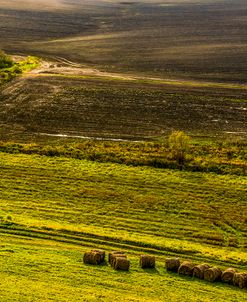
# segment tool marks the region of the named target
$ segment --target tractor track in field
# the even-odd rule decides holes
[[[86,65],[74,62],[62,57],[55,56],[47,60],[42,60],[40,65],[38,68],[34,69],[20,77],[19,80],[32,77],[43,76],[68,76],[81,77],[85,76],[94,77],[107,78],[126,81],[136,82],[140,81],[147,82],[160,85],[164,84],[169,85],[181,86],[202,87],[232,89],[240,89],[247,90],[247,84],[229,84],[217,82],[209,82],[194,80],[176,79],[144,76],[124,74],[125,73],[114,73],[110,72],[102,71],[96,68],[92,68]],[[20,56],[16,56],[17,60],[20,60]]]
[[[51,60],[42,60],[39,67],[29,72],[22,76],[22,78],[26,78],[38,76],[73,76],[77,77],[90,76],[106,78],[113,78],[121,80],[132,81],[137,78],[130,76],[118,73],[112,73],[101,71],[95,68],[91,68],[85,65],[70,61],[65,58],[56,56],[51,58]]]
[[[150,244],[149,246],[139,243],[135,241],[130,241],[111,237],[92,234],[80,232],[64,231],[40,230],[31,229],[27,229],[19,227],[12,227],[0,226],[0,234],[5,234],[22,237],[35,238],[46,240],[49,240],[61,242],[77,245],[81,245],[90,247],[95,246],[100,247],[107,246],[120,249],[119,248],[127,250],[142,251],[158,254],[162,255],[165,251],[175,254],[167,248],[160,246]],[[193,252],[186,251],[187,253],[193,254]]]
[[[60,231],[27,229],[16,226],[17,227],[1,225],[0,228],[0,235],[5,236],[10,236],[19,238],[36,239],[45,240],[68,244],[90,248],[98,248],[108,250],[122,250],[126,252],[130,252],[134,255],[142,253],[147,253],[154,254],[162,258],[166,256],[173,256],[180,257],[197,261],[206,261],[217,264],[222,265],[226,265],[225,261],[214,259],[210,257],[198,255],[195,251],[175,251],[171,248],[154,245],[150,244],[149,246],[134,241],[115,238],[111,238],[107,236],[103,236],[92,234],[80,232],[66,231],[68,230]],[[239,266],[237,262],[228,260],[227,263],[231,263],[234,268]]]

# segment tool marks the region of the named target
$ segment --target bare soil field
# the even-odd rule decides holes
[[[247,86],[197,81],[173,81],[167,79],[129,76],[128,74],[103,72],[96,69],[86,67],[58,57],[56,61],[43,61],[39,68],[28,73],[4,86],[0,92],[0,113],[1,139],[19,139],[23,137],[35,137],[39,140],[42,136],[97,137],[115,139],[142,140],[159,138],[177,129],[183,130],[193,136],[220,137],[238,136],[246,138],[247,118]]]
[[[0,1],[0,48],[14,55],[28,55],[33,54],[43,58],[43,66],[19,78],[0,89],[0,139],[18,138],[28,135],[57,135],[99,137],[140,140],[160,137],[178,128],[196,136],[222,137],[233,135],[246,137],[246,122],[247,38],[247,3],[243,0],[228,1],[224,0],[180,0],[112,1],[100,0],[95,1],[25,0],[21,1]]]
[[[230,1],[226,0],[186,0],[109,1],[104,0],[90,1],[63,1],[57,0],[49,1],[45,0],[33,1],[25,0],[21,1],[0,1],[0,48],[12,53],[35,54],[45,57],[61,56],[76,62],[82,63],[100,70],[174,78],[188,78],[218,81],[247,82],[247,2],[243,0]]]

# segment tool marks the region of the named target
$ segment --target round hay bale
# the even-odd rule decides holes
[[[220,268],[216,267],[211,267],[213,268],[206,269],[204,273],[204,278],[206,281],[213,282],[217,281],[221,279],[222,272]]]
[[[108,256],[108,262],[110,263],[111,262],[111,258],[112,258],[114,254],[124,254],[122,255],[126,254],[122,251],[113,251],[109,253]]]
[[[91,264],[97,264],[97,265],[101,263],[101,258],[102,258],[100,254],[97,252],[91,252],[92,257],[92,261],[93,263]]]
[[[243,289],[246,288],[247,288],[247,274],[246,273],[242,273],[242,275],[240,277],[239,284],[239,288]]]
[[[111,266],[114,267],[116,259],[117,258],[122,258],[127,259],[127,256],[123,254],[116,254],[112,257],[111,262]]]
[[[155,268],[155,256],[147,255],[141,255],[140,258],[140,264],[141,268]]]
[[[130,261],[128,259],[121,257],[116,257],[114,263],[114,268],[115,270],[119,270],[128,271],[130,267]]]
[[[99,253],[90,251],[91,252],[85,252],[83,259],[83,262],[86,264],[90,264],[97,265],[101,263],[101,255]]]
[[[91,252],[85,252],[83,258],[84,265],[85,264],[90,264],[91,260]]]
[[[210,268],[210,266],[209,265],[204,263],[205,264],[196,265],[193,269],[193,277],[200,278],[198,279],[202,279],[204,278],[204,274],[205,270]]]
[[[109,253],[108,257],[108,261],[111,266],[114,258],[114,255],[125,255],[125,253],[121,251],[113,251]]]
[[[178,272],[178,270],[180,266],[180,262],[179,258],[167,258],[165,261],[165,266],[168,272],[169,271]]]
[[[191,276],[193,275],[193,269],[195,266],[196,265],[189,261],[184,261],[180,266],[178,270],[178,273],[182,275]]]
[[[240,278],[242,274],[243,273],[235,273],[233,279],[233,285],[238,286],[239,288],[239,284]]]
[[[245,273],[235,273],[233,279],[233,283],[236,287],[237,286],[242,289],[245,288],[247,288],[247,274]]]
[[[232,268],[227,268],[222,274],[221,278],[222,282],[230,284],[233,284],[233,280],[235,273],[237,273],[236,269]]]
[[[91,252],[95,252],[99,254],[100,254],[101,258],[101,262],[102,264],[105,260],[105,251],[103,250],[98,249],[94,249],[92,250],[91,251]]]

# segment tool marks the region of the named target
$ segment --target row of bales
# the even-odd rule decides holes
[[[130,261],[125,253],[121,251],[113,251],[108,254],[108,262],[110,266],[117,270],[129,271],[130,267]],[[90,251],[85,253],[83,258],[83,262],[86,264],[90,264],[97,265],[101,264],[105,262],[105,251],[101,250],[92,250]],[[143,268],[155,268],[155,256],[147,255],[141,255],[140,258],[140,266]]]
[[[247,273],[240,273],[234,268],[227,268],[226,270],[222,271],[219,267],[211,266],[205,263],[197,265],[190,261],[185,261],[181,262],[179,258],[167,258],[165,261],[165,267],[168,271],[175,272],[181,275],[194,277],[196,278],[203,279],[210,282],[214,282],[219,281],[224,283],[231,284],[237,286],[242,289],[247,287]],[[113,251],[108,254],[108,262],[112,268],[116,270],[129,271],[130,267],[130,261],[125,253],[121,251]],[[85,253],[82,261],[86,264],[99,265],[105,262],[106,255],[105,251],[101,250],[96,250],[94,249],[90,251]],[[152,269],[155,268],[156,262],[155,256],[149,255],[140,255],[140,267],[144,269],[148,268]]]
[[[214,266],[213,267],[205,263],[197,265],[190,261],[185,261],[181,263],[179,258],[167,258],[165,264],[167,270],[170,271],[176,272],[181,275],[189,276],[205,280],[210,282],[214,282],[219,281],[224,283],[231,284],[237,286],[242,289],[247,287],[247,273],[240,273],[234,268],[227,268],[224,272],[221,268]]]

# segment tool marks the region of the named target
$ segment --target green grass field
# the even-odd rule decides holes
[[[181,277],[173,273],[167,273],[163,267],[163,262],[161,257],[156,270],[142,270],[139,266],[137,260],[137,256],[133,256],[133,253],[128,253],[132,266],[130,272],[124,272],[114,271],[110,266],[102,266],[98,267],[86,266],[82,263],[82,253],[85,249],[80,244],[76,245],[55,243],[53,241],[37,239],[33,240],[8,236],[1,236],[1,250],[0,255],[2,260],[0,277],[1,277],[0,293],[2,301],[118,301],[165,301],[168,299],[175,302],[182,301],[190,302],[193,301],[246,301],[246,291],[228,285],[218,284],[214,285],[186,277]]]
[[[247,271],[246,186],[247,182],[244,176],[219,175],[212,173],[199,173],[147,167],[134,167],[110,163],[101,163],[62,157],[52,157],[33,155],[0,153],[1,178],[0,182],[1,222],[0,230],[1,244],[0,254],[2,261],[0,272],[1,283],[0,290],[1,297],[6,301],[113,301],[164,301],[168,298],[173,301],[245,301],[246,291],[222,283],[212,284],[168,273],[164,270],[164,260],[169,255],[175,255],[185,259],[191,259],[197,263],[205,262],[218,265],[223,268],[232,266],[242,271]],[[108,250],[121,249],[127,252],[132,266],[129,273],[113,271],[109,266],[87,266],[82,263],[83,252],[92,247],[99,247]],[[138,256],[142,253],[150,253],[157,256],[158,262],[156,270],[144,271],[138,267]]]

